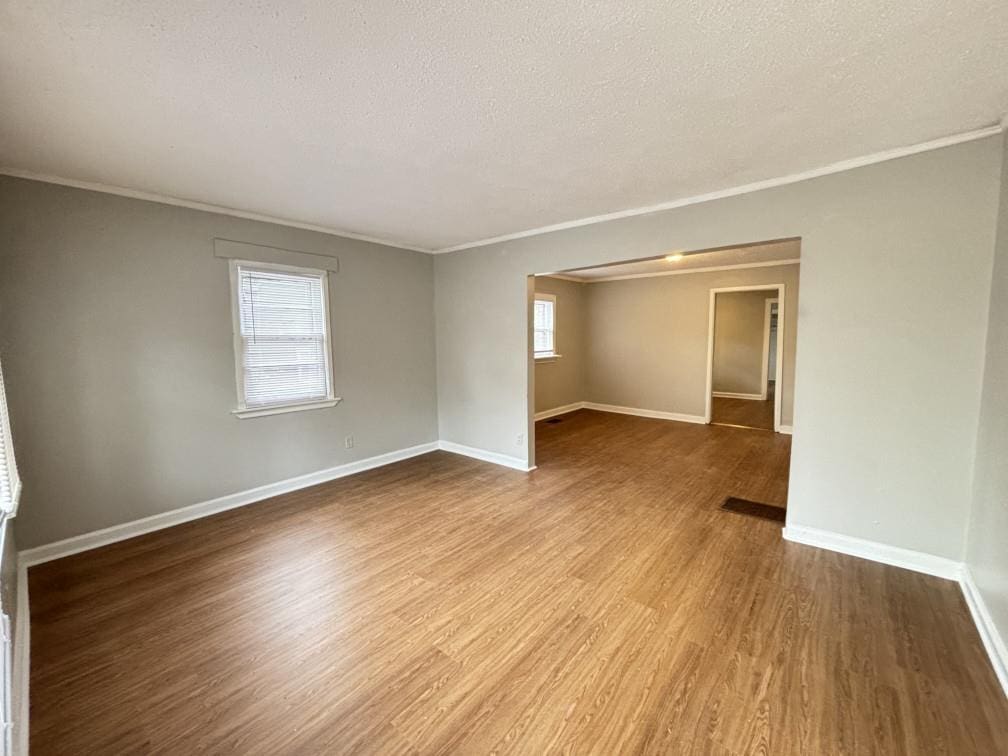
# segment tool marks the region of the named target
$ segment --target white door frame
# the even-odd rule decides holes
[[[765,306],[764,321],[763,342],[762,365],[761,373],[762,379],[762,388],[760,394],[760,399],[764,402],[767,398],[767,387],[769,376],[769,360],[770,338],[772,319],[772,305],[780,301],[776,298],[766,299]]]
[[[708,340],[705,423],[710,425],[712,416],[713,366],[716,299],[718,293],[777,290],[778,310],[778,321],[775,380],[774,415],[774,432],[780,432],[781,425],[783,358],[785,300],[785,283],[777,284],[753,285],[729,287],[710,288],[708,324]],[[764,376],[768,369],[764,366]],[[766,381],[764,381],[764,393],[766,389]],[[768,338],[768,331],[764,336]]]

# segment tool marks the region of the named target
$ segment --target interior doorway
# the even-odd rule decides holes
[[[680,428],[678,432],[697,433],[711,421],[711,364],[709,355],[711,290],[760,290],[762,298],[753,316],[756,331],[754,387],[719,390],[756,394],[745,406],[767,403],[766,430],[790,434],[793,421],[795,322],[800,285],[800,238],[791,238],[686,252],[671,251],[665,255],[529,275],[526,291],[528,395],[528,434],[530,465],[548,464],[562,438],[582,432],[590,412],[689,423],[694,430]],[[731,442],[720,429],[713,436]]]
[[[715,288],[710,289],[709,316],[706,422],[711,424],[774,431],[781,431],[782,379],[784,362],[783,305],[785,298],[785,283]]]

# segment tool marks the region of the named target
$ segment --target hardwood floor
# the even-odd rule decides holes
[[[31,741],[34,754],[629,753],[696,754],[997,754],[1008,747],[1008,708],[955,583],[783,541],[779,524],[719,510],[726,495],[781,505],[786,498],[790,437],[762,432],[677,423],[581,410],[555,424],[537,423],[539,469],[528,475],[441,451],[31,569]]]
[[[716,424],[743,426],[756,429],[774,430],[774,407],[773,382],[770,381],[767,400],[760,400],[717,397],[712,397],[712,408],[711,421]]]

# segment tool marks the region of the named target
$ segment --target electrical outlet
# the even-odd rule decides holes
[[[352,435],[350,435],[345,437],[345,448],[350,449],[354,447],[354,439]]]
[[[524,442],[524,434],[518,434],[516,442],[517,447],[518,446],[522,446]]]

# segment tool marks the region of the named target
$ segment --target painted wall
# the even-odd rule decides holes
[[[587,401],[704,417],[706,402],[706,380],[709,325],[709,293],[711,288],[778,283],[786,284],[786,304],[798,301],[799,265],[777,266],[593,283],[586,286],[588,325],[586,369]],[[787,336],[782,416],[784,425],[791,425],[797,319],[798,307],[786,307]],[[761,348],[763,314],[760,310],[758,327]]]
[[[31,547],[318,470],[437,439],[432,261],[431,256],[303,230],[0,176],[0,341],[24,494],[15,524],[19,548]],[[344,401],[333,408],[240,420],[230,415],[236,401],[228,263],[212,254],[215,237],[339,257],[339,272],[330,276],[335,388]],[[353,434],[355,447],[346,450],[343,437]]]
[[[763,393],[764,328],[766,319],[766,301],[777,296],[777,292],[757,291],[753,292],[724,292],[716,295],[715,328],[712,368],[712,387],[715,392],[754,394],[759,395]]]
[[[972,507],[966,552],[966,562],[1003,642],[1008,639],[1008,141],[1002,158],[1002,187],[986,346],[986,357],[973,489]]]
[[[802,290],[798,316],[797,364],[789,522],[956,559],[962,558],[971,489],[1003,143],[997,136],[739,196],[440,255],[435,260],[439,427],[441,439],[510,455],[530,456],[527,275],[662,254],[673,249],[701,249],[792,237],[802,237]]]
[[[535,361],[535,411],[538,412],[582,401],[584,396],[585,309],[584,311],[585,284],[541,276],[535,279],[535,292],[555,295],[555,346],[561,358]]]

